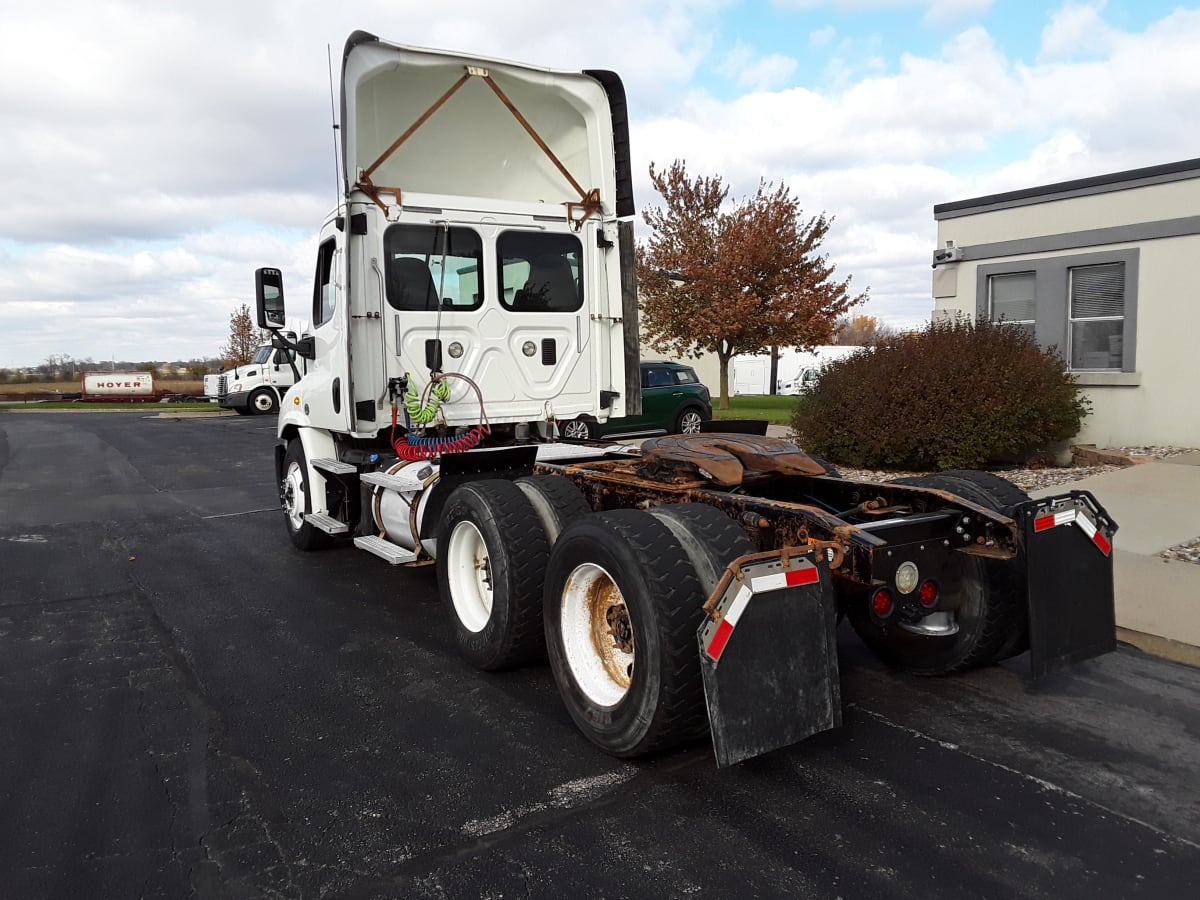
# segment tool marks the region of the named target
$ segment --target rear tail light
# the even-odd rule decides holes
[[[890,590],[886,588],[879,588],[873,594],[871,598],[871,604],[872,612],[879,618],[883,619],[889,617],[892,613],[894,609],[894,599]]]
[[[927,609],[934,607],[937,602],[939,593],[937,584],[931,580],[927,580],[921,584],[918,595],[918,599],[921,606]]]

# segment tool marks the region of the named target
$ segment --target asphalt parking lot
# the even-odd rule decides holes
[[[499,675],[476,672],[455,655],[432,569],[396,569],[349,546],[303,555],[288,543],[272,481],[273,421],[255,418],[156,418],[138,413],[0,413],[0,894],[7,898],[252,897],[908,897],[1183,898],[1200,894],[1200,671],[1127,648],[1034,685],[1024,659],[952,679],[918,679],[890,673],[873,660],[847,627],[839,635],[845,727],[721,772],[703,744],[637,764],[607,758],[576,733],[544,666]]]

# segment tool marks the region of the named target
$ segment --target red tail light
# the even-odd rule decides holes
[[[937,584],[931,580],[927,580],[920,585],[918,596],[919,603],[926,608],[931,608],[936,605],[939,595]]]
[[[894,609],[894,601],[890,590],[886,588],[879,588],[873,594],[871,600],[872,610],[878,618],[886,618],[891,615]]]

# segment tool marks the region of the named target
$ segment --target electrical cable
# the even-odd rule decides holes
[[[457,373],[436,373],[420,394],[415,405],[424,416],[428,409],[430,422],[444,401],[449,399],[450,390],[448,379],[458,379],[464,381],[475,393],[479,403],[480,424],[474,426],[464,434],[454,437],[429,437],[406,434],[399,438],[394,435],[398,420],[399,408],[397,404],[392,404],[392,429],[390,441],[398,456],[405,461],[432,459],[446,454],[464,452],[478,446],[491,431],[487,418],[481,391],[476,383],[467,376]],[[430,402],[432,396],[436,397],[439,391],[445,398],[436,402]],[[406,393],[405,404],[406,417],[411,414]]]

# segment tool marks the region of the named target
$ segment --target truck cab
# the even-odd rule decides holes
[[[231,409],[241,415],[263,415],[277,413],[283,394],[297,381],[296,352],[291,349],[264,344],[258,348],[249,362],[214,375],[206,375],[204,379],[204,395],[224,409]]]

